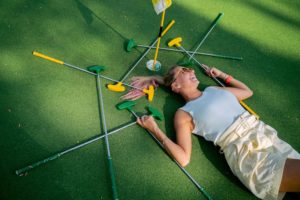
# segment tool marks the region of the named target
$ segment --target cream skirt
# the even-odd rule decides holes
[[[285,163],[287,158],[300,159],[300,154],[293,149],[290,145],[278,138],[276,130],[261,121],[256,119],[255,116],[251,115],[247,112],[245,112],[228,128],[216,142],[216,144],[220,146],[225,155],[225,157],[232,171],[249,190],[258,198],[270,200],[275,200],[283,198],[284,193],[279,193],[279,189]]]

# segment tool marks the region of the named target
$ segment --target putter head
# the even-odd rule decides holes
[[[178,38],[175,38],[168,42],[168,46],[170,47],[177,46],[175,47],[179,47],[182,45],[180,43],[182,42],[182,38],[180,37],[176,37]]]
[[[107,87],[109,90],[117,92],[124,92],[126,90],[125,87],[124,87],[122,82],[118,82],[117,84],[108,84]]]
[[[156,109],[149,105],[147,105],[147,109],[150,113],[150,115],[151,115],[155,118],[159,120],[163,120],[163,115]]]
[[[132,110],[132,107],[136,105],[136,102],[134,101],[125,101],[118,103],[116,106],[116,107],[118,110],[122,110],[126,109],[128,110]]]
[[[137,46],[134,40],[135,39],[131,39],[127,41],[126,50],[128,52],[130,52],[132,49],[133,48]]]
[[[184,58],[184,60],[177,62],[177,65],[186,67],[190,66],[194,66],[195,64],[194,60],[191,60]]]
[[[144,88],[143,91],[146,95],[147,94],[148,101],[151,102],[152,102],[152,101],[154,97],[154,86],[152,85],[150,85],[148,89]]]
[[[87,68],[88,71],[93,72],[98,74],[106,68],[104,66],[94,65],[95,66],[91,66]]]

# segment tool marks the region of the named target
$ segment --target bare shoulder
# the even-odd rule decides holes
[[[178,109],[175,114],[175,119],[186,120],[192,120],[192,119],[191,115],[187,112],[181,109]]]
[[[178,109],[175,114],[174,121],[175,128],[182,127],[187,127],[191,130],[193,129],[194,125],[192,116],[187,112],[181,109]]]

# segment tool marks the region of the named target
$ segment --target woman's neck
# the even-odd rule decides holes
[[[181,93],[181,95],[185,100],[187,102],[191,101],[195,99],[196,99],[202,95],[202,92],[200,90],[196,89],[197,90],[190,91],[183,93]]]

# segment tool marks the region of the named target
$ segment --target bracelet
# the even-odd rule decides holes
[[[233,77],[229,75],[225,80],[226,85],[227,84],[230,84],[231,80],[232,82]]]
[[[222,79],[226,80],[227,79],[229,75],[228,76],[225,72],[224,74],[224,78]]]

